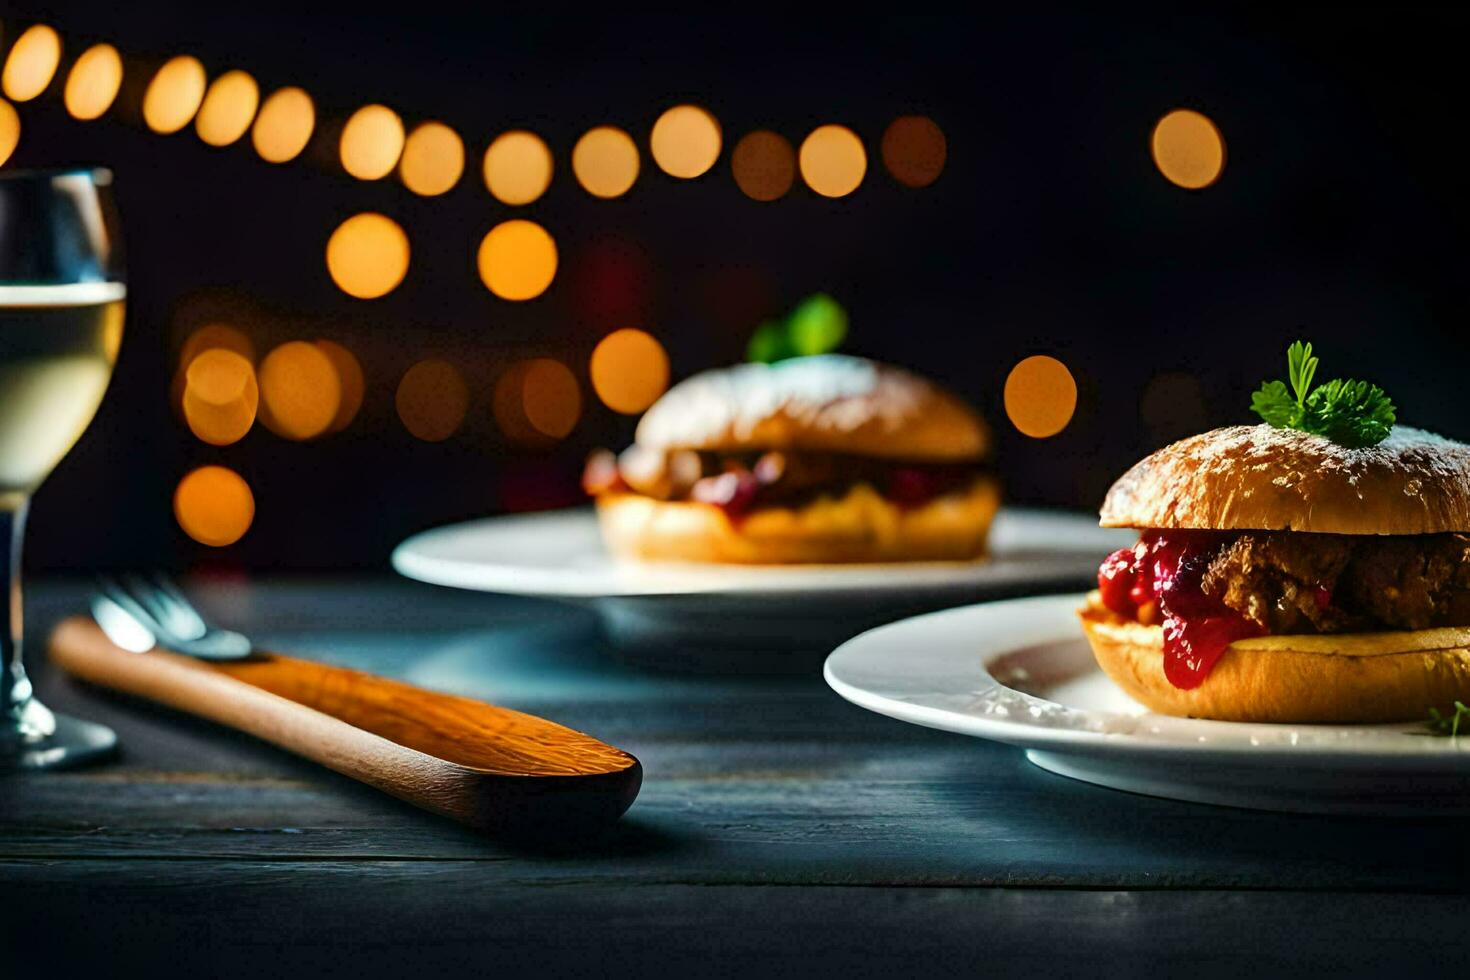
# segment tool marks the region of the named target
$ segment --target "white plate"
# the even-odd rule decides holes
[[[1470,812],[1470,737],[1432,738],[1420,724],[1357,726],[1247,724],[1174,718],[1153,714],[1129,698],[1098,670],[1074,613],[1084,599],[1080,594],[1004,601],[921,616],[871,630],[843,644],[827,660],[824,673],[829,685],[845,698],[870,710],[915,724],[995,740],[1023,748],[1032,763],[1062,775],[1123,790],[1191,801],[1266,809],[1317,812]]]
[[[663,663],[656,651],[669,651],[672,666],[714,650],[781,656],[797,650],[823,655],[857,631],[904,616],[988,598],[1078,588],[1092,579],[1102,556],[1133,541],[1132,532],[1100,529],[1091,515],[1003,508],[990,533],[991,557],[979,562],[883,564],[835,566],[727,566],[616,561],[605,551],[590,507],[541,514],[481,519],[424,532],[403,542],[392,555],[393,566],[407,577],[445,586],[591,603],[602,615],[613,642]]]

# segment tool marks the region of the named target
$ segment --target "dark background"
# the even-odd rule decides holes
[[[63,65],[47,94],[21,106],[22,139],[9,168],[92,161],[113,167],[127,236],[130,293],[126,339],[111,393],[91,429],[35,502],[27,564],[35,571],[160,564],[225,569],[385,567],[391,547],[409,533],[449,520],[577,502],[576,475],[589,448],[627,443],[634,421],[599,406],[586,383],[586,360],[600,336],[625,325],[652,331],[671,353],[674,378],[740,358],[753,326],[817,289],[833,293],[852,314],[848,350],[910,365],[955,387],[984,409],[999,433],[999,461],[1012,501],[1093,509],[1115,475],[1142,453],[1191,430],[1247,420],[1249,390],[1283,370],[1285,344],[1300,334],[1317,342],[1325,376],[1363,375],[1387,387],[1407,423],[1470,437],[1465,385],[1464,17],[1443,13],[1327,10],[1194,16],[1145,11],[964,18],[875,17],[851,9],[807,17],[762,7],[727,16],[441,13],[418,3],[391,17],[305,13],[293,8],[75,3],[0,6],[5,50],[30,21],[50,22],[64,37]],[[168,384],[188,324],[201,310],[238,319],[262,352],[287,339],[336,338],[358,354],[368,378],[365,407],[348,431],[309,444],[287,443],[258,425],[240,444],[214,449],[195,440],[169,407]],[[155,136],[137,121],[143,83],[161,61],[180,52],[199,56],[211,75],[239,66],[269,90],[299,84],[317,101],[318,133],[304,157],[283,167],[264,164],[245,141],[215,150],[192,135]],[[394,179],[359,183],[333,166],[333,124],[375,100],[394,106],[407,123],[441,118],[466,138],[466,176],[447,196],[418,199]],[[729,176],[729,148],[748,130],[771,127],[794,142],[825,121],[849,124],[868,145],[870,171],[856,194],[828,201],[801,186],[773,204],[747,200]],[[545,355],[566,361],[583,381],[585,415],[569,439],[546,451],[508,446],[492,424],[489,398],[499,371],[516,358]],[[381,301],[351,300],[329,281],[322,250],[336,224],[361,209],[387,212],[409,232],[414,257],[405,283]],[[256,524],[238,545],[216,551],[190,542],[172,521],[171,490],[185,471],[210,461],[236,468],[255,489]],[[474,248],[495,222],[528,216],[556,236],[562,263],[550,291],[528,304],[495,300],[474,273]],[[1027,440],[1006,423],[1000,388],[1013,363],[1034,352],[1060,356],[1077,376],[1081,399],[1071,427],[1048,441]],[[463,369],[474,393],[466,427],[444,444],[416,442],[395,418],[392,392],[405,369],[426,356],[448,357]],[[1194,193],[1167,183],[1149,159],[1148,134],[1161,114],[1181,105],[1207,113],[1224,133],[1229,160],[1218,184]],[[542,134],[557,156],[551,191],[527,208],[505,208],[488,195],[478,172],[483,149],[500,130],[524,125]],[[669,179],[647,157],[647,131],[662,110],[684,100],[706,105],[722,124],[726,146],[717,167],[695,182]],[[631,193],[614,202],[590,198],[569,174],[571,144],[598,123],[618,124],[639,139],[644,167]],[[896,184],[878,163],[877,142],[890,119],[907,112],[932,116],[949,138],[948,169],[934,186],[915,191]],[[59,94],[72,58],[98,39],[119,47],[128,73],[120,103],[97,123],[70,120]]]

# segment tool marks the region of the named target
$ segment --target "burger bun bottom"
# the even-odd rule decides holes
[[[840,498],[823,497],[797,508],[771,507],[754,510],[739,521],[731,521],[720,508],[700,502],[666,501],[631,493],[600,494],[596,507],[604,540],[613,555],[628,559],[746,564],[815,564],[973,560],[984,555],[988,530],[1000,502],[996,481],[984,476],[965,489],[937,497],[919,507],[904,508],[882,497],[868,484],[858,484]]]
[[[1233,721],[1283,723],[1376,723],[1427,719],[1430,708],[1451,712],[1455,700],[1470,700],[1470,628],[1445,628],[1398,632],[1260,637],[1231,644],[1199,687],[1187,690],[1174,687],[1164,675],[1162,628],[1122,619],[1102,606],[1095,591],[1079,615],[1098,664],[1129,696],[1154,712],[1176,716]]]

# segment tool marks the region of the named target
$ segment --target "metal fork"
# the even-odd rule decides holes
[[[247,657],[252,653],[252,645],[248,638],[238,632],[212,627],[174,584],[160,572],[145,576],[136,574],[98,578],[98,594],[91,600],[91,610],[98,624],[114,643],[133,652],[145,652],[159,645],[176,652],[207,660],[235,660]]]

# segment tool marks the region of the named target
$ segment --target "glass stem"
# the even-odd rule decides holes
[[[7,550],[0,562],[0,585],[4,586],[5,599],[0,616],[3,620],[0,630],[0,723],[17,724],[32,696],[32,688],[23,666],[22,640],[23,632],[21,578],[22,544],[28,501],[23,500],[14,506],[0,506],[0,542]]]

